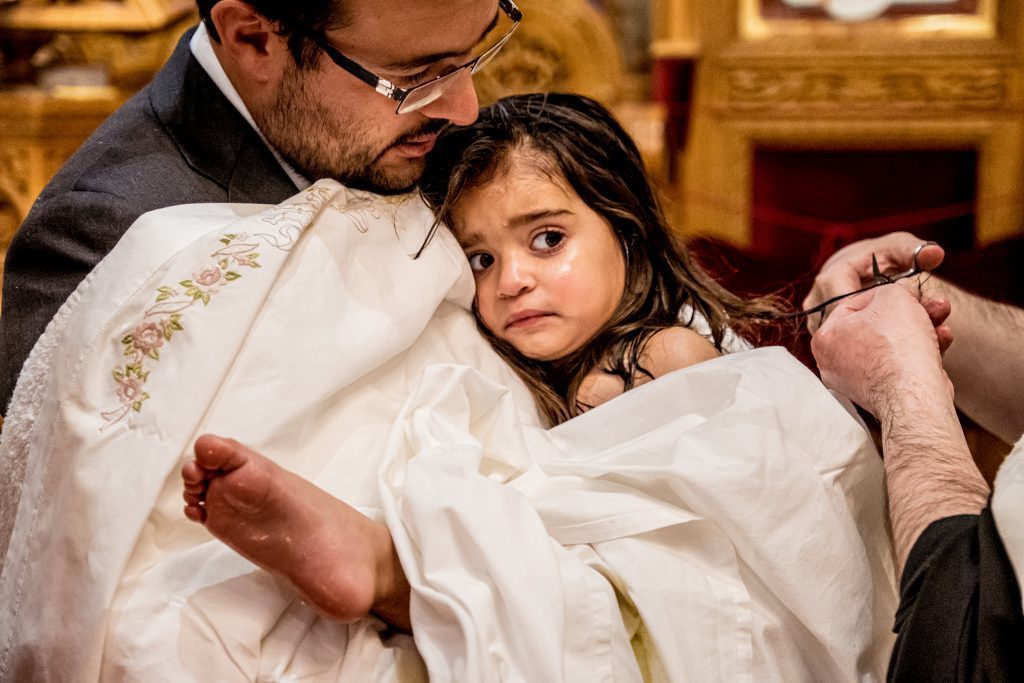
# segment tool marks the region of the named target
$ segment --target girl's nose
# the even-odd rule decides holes
[[[501,267],[497,293],[500,298],[513,298],[531,290],[535,284],[535,278],[529,265],[522,258],[506,258]]]

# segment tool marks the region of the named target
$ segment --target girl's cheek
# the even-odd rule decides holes
[[[494,331],[493,318],[493,305],[494,301],[492,296],[478,289],[475,301],[476,308],[480,319],[489,330]]]

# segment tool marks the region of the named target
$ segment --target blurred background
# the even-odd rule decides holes
[[[1024,0],[519,0],[526,19],[512,42],[477,78],[483,102],[514,92],[553,90],[581,92],[609,104],[637,140],[673,224],[702,263],[728,287],[745,294],[780,294],[798,306],[821,262],[845,243],[902,229],[943,244],[948,256],[939,273],[971,290],[1001,301],[1024,305],[1024,280],[1019,273],[1024,215]],[[49,177],[108,114],[149,80],[196,17],[193,0],[0,0],[0,255]],[[969,439],[984,472],[990,477],[1008,446],[968,424]],[[784,343],[811,365],[806,336],[798,334]]]

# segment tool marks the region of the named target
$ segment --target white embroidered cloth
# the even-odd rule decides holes
[[[735,354],[660,378],[551,431],[541,430],[526,390],[479,336],[469,311],[473,280],[458,245],[444,232],[414,261],[431,218],[418,199],[381,199],[324,181],[277,207],[205,205],[172,208],[144,216],[70,299],[37,347],[15,394],[0,450],[4,472],[28,463],[0,585],[0,680],[251,681],[446,681],[881,680],[890,650],[895,594],[878,456],[860,426],[799,363],[777,348]],[[343,625],[318,618],[290,590],[182,517],[178,469],[203,431],[235,436],[389,526],[412,586],[413,637],[389,637],[375,618]]]

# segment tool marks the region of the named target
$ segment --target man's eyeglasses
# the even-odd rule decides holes
[[[356,62],[347,57],[327,42],[323,35],[315,37],[316,44],[335,64],[372,87],[379,93],[399,103],[395,113],[402,114],[413,112],[427,106],[441,97],[464,72],[474,74],[487,65],[508,41],[519,25],[523,17],[522,13],[512,0],[499,0],[499,8],[514,23],[497,43],[472,60],[427,82],[408,89],[404,89],[366,69]]]

